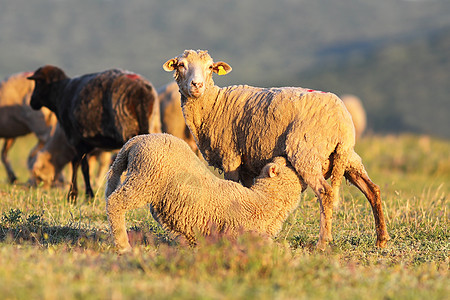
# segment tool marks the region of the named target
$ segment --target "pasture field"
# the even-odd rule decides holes
[[[374,222],[369,204],[357,189],[347,184],[342,184],[340,208],[335,212],[333,225],[334,243],[324,252],[317,252],[314,247],[318,237],[319,219],[319,207],[311,192],[304,193],[299,207],[287,220],[282,231],[273,243],[250,234],[244,234],[235,240],[215,235],[202,239],[196,248],[190,248],[159,229],[146,207],[127,213],[127,224],[134,251],[130,255],[116,256],[109,234],[103,196],[103,183],[96,183],[97,197],[89,203],[80,198],[77,204],[70,204],[65,201],[67,189],[30,188],[24,183],[29,178],[25,166],[25,159],[34,140],[31,136],[18,141],[10,155],[20,183],[8,185],[3,167],[0,176],[0,298],[5,299],[425,299],[449,299],[450,292],[449,267],[449,250],[450,142],[422,136],[401,135],[397,136],[368,136],[358,142],[357,149],[371,177],[381,187],[386,218],[391,239],[386,249],[376,249]]]

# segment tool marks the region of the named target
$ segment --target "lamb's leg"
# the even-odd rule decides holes
[[[133,191],[138,191],[138,186],[133,186],[133,183],[139,183],[142,179],[139,177],[128,176],[118,188],[110,194],[106,201],[106,210],[111,232],[114,238],[114,242],[120,255],[121,254],[131,251],[131,246],[129,242],[125,222],[125,217],[126,211],[144,206],[150,199],[146,198],[144,201],[141,195]]]
[[[8,179],[11,184],[15,182],[17,179],[9,162],[7,158],[7,153],[14,143],[15,139],[13,138],[6,138],[2,149],[1,158],[2,162],[6,168]]]
[[[382,205],[379,187],[371,181],[361,161],[361,158],[357,154],[353,152],[350,157],[348,166],[344,174],[345,178],[361,190],[368,200],[372,208],[376,227],[377,239],[376,245],[381,248],[386,248],[387,242],[390,238],[388,233],[382,208]]]
[[[119,254],[122,254],[131,251],[131,245],[129,244],[128,237],[125,224],[125,217],[126,209],[124,208],[123,197],[122,192],[118,192],[114,192],[108,197],[106,207],[107,215],[110,226],[110,229],[114,239],[114,242],[118,250]]]

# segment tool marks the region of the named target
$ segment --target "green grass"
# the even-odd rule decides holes
[[[357,189],[346,184],[341,187],[341,205],[334,215],[333,232],[335,240],[326,252],[317,252],[314,247],[317,240],[319,221],[318,205],[311,192],[303,194],[300,206],[287,220],[280,235],[272,242],[245,233],[235,241],[216,235],[202,239],[194,249],[185,246],[159,228],[146,208],[130,211],[127,216],[130,240],[135,249],[130,255],[117,256],[113,249],[104,208],[103,186],[97,187],[97,196],[92,203],[84,202],[82,197],[77,205],[70,204],[65,200],[67,189],[28,188],[25,184],[8,185],[3,170],[0,179],[0,294],[2,299],[272,299],[447,299],[450,292],[449,267],[449,240],[450,142],[431,138],[404,135],[400,136],[374,136],[363,138],[356,147],[372,179],[381,187],[388,228],[392,239],[386,249],[376,249],[373,217],[368,203]],[[10,155],[20,181],[25,183],[28,177],[23,158],[34,141],[31,137],[19,141]]]

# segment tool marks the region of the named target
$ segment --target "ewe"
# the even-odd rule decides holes
[[[76,153],[72,161],[72,179],[68,200],[75,200],[78,194],[77,181],[77,174],[78,168],[81,164],[86,190],[86,195],[92,198],[94,195],[90,184],[89,173],[89,167],[86,155],[96,148],[109,150],[120,148],[130,138],[136,135],[148,133],[150,127],[149,120],[154,112],[154,108],[158,103],[157,94],[151,83],[140,76],[130,72],[114,69],[73,78],[69,78],[62,70],[54,66],[47,65],[38,69],[33,75],[27,78],[36,81],[30,104],[33,109],[39,109],[44,105],[55,113],[64,131],[69,142],[75,149]]]
[[[355,128],[356,141],[360,138],[364,132],[366,128],[366,113],[361,101],[356,95],[346,94],[341,96],[343,102],[350,114]]]
[[[64,178],[62,174],[63,168],[75,157],[76,151],[68,141],[62,128],[58,122],[54,131],[48,140],[32,159],[28,160],[28,168],[30,172],[30,182],[35,185],[42,183],[44,187],[48,187],[54,184],[60,184],[64,182]],[[90,173],[90,177],[94,175],[97,182],[102,181],[111,164],[112,154],[110,151],[104,151],[97,149],[88,154],[88,159],[90,171],[94,171],[95,163],[98,163],[97,174]]]
[[[276,156],[286,156],[306,185],[311,187],[317,196],[320,204],[320,226],[318,248],[323,250],[332,238],[331,232],[333,203],[337,203],[340,183],[343,176],[359,188],[370,202],[374,216],[377,235],[377,246],[385,247],[389,238],[383,214],[379,187],[370,180],[359,157],[354,151],[355,131],[351,118],[342,101],[334,94],[300,88],[287,87],[266,89],[244,85],[221,88],[214,85],[212,74],[226,75],[232,68],[225,62],[214,62],[207,51],[186,50],[183,54],[167,61],[162,67],[167,71],[174,71],[174,77],[178,84],[181,95],[181,103],[184,116],[202,154],[209,164],[224,171],[225,178],[241,182],[248,187],[266,163]],[[331,185],[325,180],[331,177]]]
[[[30,99],[34,87],[34,83],[26,79],[31,73],[23,72],[6,77],[0,84],[0,138],[6,139],[1,154],[1,159],[6,169],[9,182],[14,183],[17,178],[7,158],[8,151],[12,146],[16,138],[30,133],[34,133],[38,139],[38,144],[30,151],[29,158],[30,160],[47,140],[52,129],[56,123],[56,118],[52,112],[46,108],[36,111],[30,107]]]
[[[176,233],[181,234],[193,245],[196,240],[196,233],[209,234],[211,224],[216,225],[218,231],[232,233],[239,229],[256,232],[273,236],[277,234],[288,215],[298,204],[302,188],[298,175],[292,167],[286,165],[286,160],[282,157],[275,158],[265,166],[250,190],[235,182],[221,179],[212,174],[206,166],[183,140],[168,134],[150,134],[137,136],[129,140],[121,149],[108,173],[108,179],[105,191],[106,209],[112,233],[117,247],[120,253],[129,251],[131,247],[128,241],[125,224],[125,214],[127,210],[137,208],[149,203],[152,216],[164,227]],[[126,177],[121,184],[120,177],[125,170]]]
[[[182,139],[190,146],[192,150],[198,154],[198,148],[190,131],[185,122],[181,108],[181,103],[179,90],[176,82],[172,82],[157,89],[160,107],[161,131],[173,135]]]

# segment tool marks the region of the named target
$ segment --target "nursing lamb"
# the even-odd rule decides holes
[[[236,182],[221,179],[212,174],[204,163],[192,151],[186,142],[170,134],[151,134],[137,136],[129,140],[121,149],[108,173],[108,179],[105,191],[106,207],[108,218],[115,243],[120,253],[129,251],[131,247],[128,241],[125,224],[125,211],[149,204],[153,217],[166,228],[185,237],[191,244],[195,244],[197,232],[204,235],[210,234],[210,225],[216,225],[219,232],[233,233],[239,229],[275,236],[281,229],[282,224],[293,209],[298,205],[302,188],[298,176],[293,168],[286,164],[285,158],[277,157],[265,166],[249,190]],[[122,183],[120,181],[121,175],[126,170],[126,177]]]

